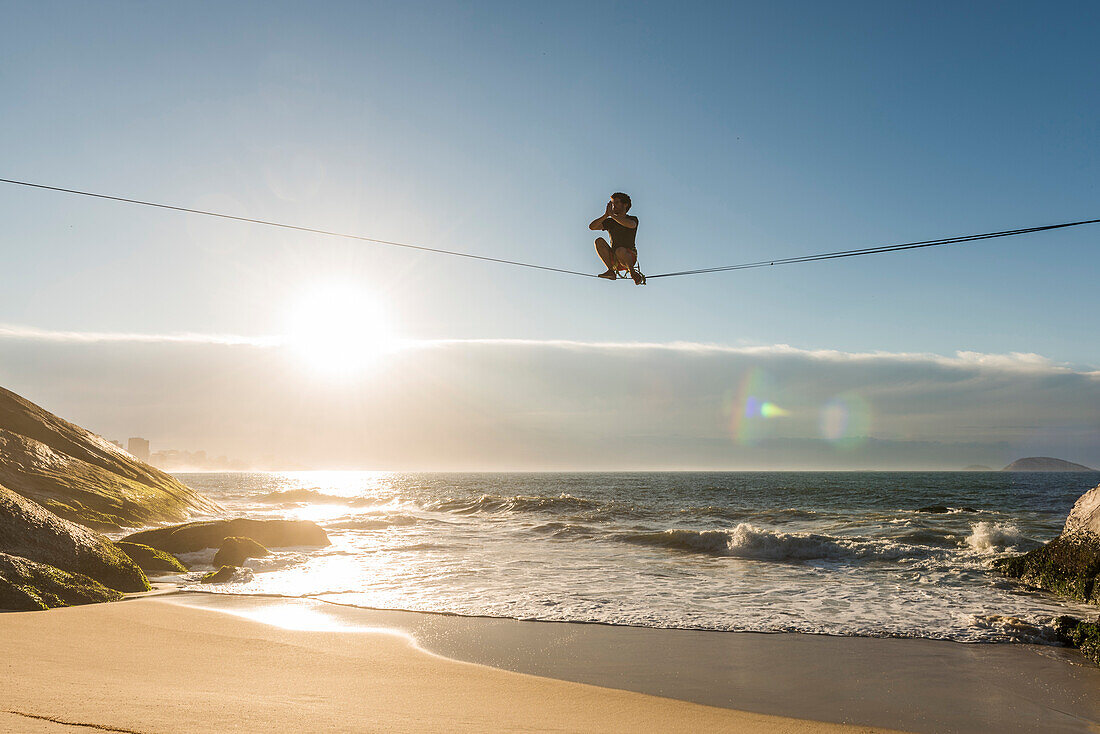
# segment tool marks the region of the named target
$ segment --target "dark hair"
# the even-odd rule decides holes
[[[612,194],[611,198],[622,200],[625,204],[628,211],[632,204],[630,196],[625,193],[617,192]]]

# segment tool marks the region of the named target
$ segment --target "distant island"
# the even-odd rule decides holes
[[[1033,472],[1079,472],[1083,471],[1090,472],[1096,470],[1086,466],[1056,458],[1048,457],[1025,457],[1017,460],[1005,467],[1002,471]]]

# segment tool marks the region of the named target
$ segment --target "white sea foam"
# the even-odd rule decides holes
[[[886,541],[867,541],[851,538],[834,537],[807,532],[787,533],[769,530],[746,523],[741,523],[731,530],[705,530],[671,529],[660,532],[625,534],[618,537],[627,542],[642,545],[649,545],[707,554],[757,560],[780,561],[833,560],[895,560],[900,558],[927,555],[927,550],[914,546]]]
[[[999,552],[1019,545],[1025,538],[1015,524],[1008,522],[1001,523],[986,521],[982,521],[972,525],[972,532],[966,539],[966,543],[972,550],[983,553]]]

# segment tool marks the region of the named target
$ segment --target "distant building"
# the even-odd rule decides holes
[[[147,439],[136,437],[129,437],[127,444],[127,451],[132,455],[142,461],[148,463],[150,459],[149,442]]]

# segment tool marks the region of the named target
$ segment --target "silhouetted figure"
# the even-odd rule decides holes
[[[631,206],[631,199],[626,193],[617,192],[612,195],[605,209],[605,213],[591,222],[589,226],[590,230],[606,230],[611,240],[610,245],[602,236],[595,240],[596,251],[607,268],[599,277],[614,280],[618,277],[618,271],[628,271],[635,284],[640,285],[645,284],[645,278],[637,266],[637,252],[635,241],[639,218],[627,214]]]

